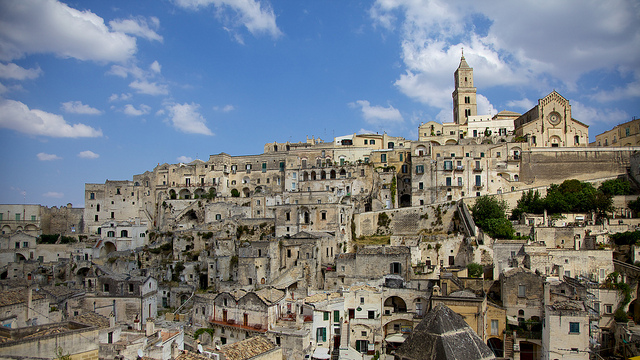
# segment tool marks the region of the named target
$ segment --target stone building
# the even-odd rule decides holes
[[[538,100],[538,104],[514,121],[515,127],[515,134],[518,136],[527,137],[528,142],[531,147],[585,147],[589,144],[588,126],[572,118],[571,107],[568,100],[563,97],[554,90],[549,94],[543,98]]]
[[[49,301],[42,293],[36,292],[32,287],[27,289],[19,289],[7,290],[0,292],[0,321],[3,327],[8,328],[22,328],[35,325],[42,325],[50,323],[49,312]]]
[[[543,286],[545,279],[541,276],[525,268],[520,267],[516,268],[506,269],[500,274],[500,283],[502,300],[503,306],[506,310],[506,315],[520,322],[534,318],[534,320],[539,322],[542,318],[544,294]]]
[[[562,278],[563,276],[572,277],[582,276],[596,282],[604,282],[607,275],[614,271],[613,266],[613,257],[611,249],[588,250],[579,250],[556,248],[550,248],[536,244],[531,244],[524,247],[525,256],[523,265],[532,271],[549,276],[554,276]]]
[[[96,278],[96,283],[95,292],[87,293],[85,297],[79,304],[82,308],[84,312],[95,312],[104,316],[114,316],[117,323],[135,323],[145,324],[149,318],[153,318],[157,317],[158,298],[157,289],[157,280],[151,277],[106,274]]]
[[[73,359],[99,360],[99,328],[71,321],[43,325],[39,325],[16,329],[11,329],[4,327],[0,327],[0,357],[7,358],[19,357],[23,359],[50,359],[62,355],[68,355]]]
[[[595,136],[595,141],[588,145],[593,146],[627,147],[640,146],[640,119],[634,118],[627,122],[617,125],[611,129]]]
[[[585,308],[583,302],[567,300],[568,301],[559,302],[545,306],[545,313],[542,340],[542,360],[549,360],[559,358],[566,359],[585,360],[590,359],[590,326],[588,313]]]
[[[324,287],[325,280],[323,274],[335,266],[335,258],[341,251],[333,234],[324,232],[301,232],[289,237],[283,237],[278,240],[278,253],[275,259],[279,259],[279,264],[272,265],[272,270],[278,270],[272,273],[272,279],[300,266],[303,270],[304,284],[300,284],[303,288],[310,287],[316,289]]]
[[[220,345],[234,343],[258,335],[266,333],[276,322],[279,317],[287,311],[284,307],[285,292],[274,288],[267,288],[254,292],[247,292],[243,290],[238,290],[231,292],[222,292],[214,296],[198,295],[194,302],[194,308],[196,312],[196,321],[208,324],[214,331],[212,338],[213,343]]]
[[[41,222],[40,205],[0,205],[0,226],[2,235],[9,235],[19,231],[36,236],[40,235],[41,229],[40,220]]]
[[[381,246],[377,247],[367,247],[360,249],[355,253],[347,253],[338,255],[336,259],[336,264],[335,271],[328,271],[325,275],[325,289],[336,289],[340,287],[346,287],[354,285],[360,282],[364,282],[380,280],[386,275],[398,275],[405,281],[410,281],[412,272],[410,248],[403,246]]]
[[[138,218],[131,221],[119,221],[113,220],[105,222],[97,229],[101,239],[101,243],[97,249],[96,257],[103,257],[114,251],[121,251],[132,250],[144,246],[147,242],[146,237],[148,233],[147,222],[142,222]]]

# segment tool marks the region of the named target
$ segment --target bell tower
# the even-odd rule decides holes
[[[463,52],[462,54],[460,64],[454,74],[455,88],[452,94],[453,100],[453,119],[454,123],[461,125],[467,124],[468,116],[478,115],[477,114],[476,89],[473,84],[473,68],[469,67],[466,61]]]

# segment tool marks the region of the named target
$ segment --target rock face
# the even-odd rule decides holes
[[[476,333],[467,325],[463,318],[441,303],[430,311],[416,327],[410,336],[395,353],[395,360],[423,360],[462,359],[466,360],[481,359],[495,359],[495,355]]]

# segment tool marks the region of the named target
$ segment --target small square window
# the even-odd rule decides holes
[[[519,285],[518,288],[518,297],[526,297],[526,285]]]
[[[580,323],[578,322],[570,322],[569,325],[569,333],[572,334],[579,334],[580,332]]]

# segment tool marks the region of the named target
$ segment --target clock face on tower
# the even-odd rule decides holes
[[[552,112],[549,116],[549,121],[552,125],[556,125],[560,123],[561,119],[561,116],[556,112]]]

